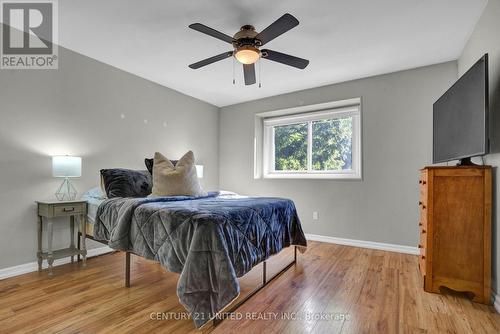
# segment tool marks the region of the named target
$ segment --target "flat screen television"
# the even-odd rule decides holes
[[[458,165],[471,165],[471,157],[486,155],[489,151],[488,121],[489,105],[488,72],[488,55],[486,54],[478,61],[447,91],[433,104],[433,163],[445,162],[459,159]]]

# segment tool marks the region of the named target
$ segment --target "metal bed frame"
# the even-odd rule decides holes
[[[233,306],[227,311],[223,311],[219,312],[213,320],[212,319],[214,327],[221,323],[225,319],[225,315],[234,313],[237,309],[266,286],[290,268],[297,263],[297,246],[294,245],[294,256],[293,261],[288,264],[278,272],[268,279],[267,280],[266,273],[266,269],[267,263],[265,259],[262,263],[263,264],[262,277],[262,284],[253,290],[246,296],[240,301]],[[222,317],[219,316],[222,315]]]
[[[239,301],[227,311],[223,310],[216,315],[212,320],[214,327],[218,325],[225,319],[225,315],[234,313],[237,309],[266,286],[290,268],[297,263],[297,247],[299,246],[294,245],[294,256],[292,261],[271,277],[267,280],[267,263],[265,259],[262,263],[263,264],[262,271],[262,285],[260,285],[249,293],[249,294]],[[131,277],[130,272],[131,256],[132,252],[125,251],[125,287],[130,288],[130,283]],[[80,249],[82,233],[78,231],[77,245],[78,249]],[[86,235],[84,237],[98,242],[107,245],[107,243],[95,239],[93,236]],[[80,256],[78,253],[77,258],[78,263],[80,260]]]

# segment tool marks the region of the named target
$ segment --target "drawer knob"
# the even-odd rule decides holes
[[[420,257],[423,259],[425,259],[425,256],[423,255]]]
[[[422,184],[423,181],[421,180],[419,180],[419,184]]]
[[[426,183],[426,181],[422,181],[422,184],[425,185]]]
[[[422,249],[424,247],[420,244],[419,243],[418,248]]]
[[[420,200],[418,203],[419,203],[419,206],[423,204]]]
[[[423,226],[423,225],[420,221],[418,224],[419,226]]]
[[[424,229],[422,229],[422,234],[425,234],[426,232],[426,230]]]

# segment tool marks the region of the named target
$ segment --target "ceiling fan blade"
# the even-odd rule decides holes
[[[232,56],[233,55],[233,51],[230,51],[211,57],[189,65],[189,67],[193,69],[197,69],[199,68],[213,63],[227,58]]]
[[[189,24],[189,28],[200,32],[208,35],[226,42],[231,44],[233,43],[233,39],[232,37],[225,34],[207,26],[200,23],[195,23],[190,25]]]
[[[307,67],[309,63],[309,60],[304,59],[293,56],[275,51],[267,49],[261,50],[262,58],[270,60],[301,69],[303,69]]]
[[[299,21],[295,17],[290,14],[286,13],[281,17],[257,35],[255,38],[261,41],[262,45],[263,45],[274,39],[284,33],[290,30],[299,24]]]
[[[251,85],[256,83],[255,68],[254,64],[243,64],[244,73],[245,85]]]

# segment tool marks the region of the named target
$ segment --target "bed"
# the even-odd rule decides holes
[[[288,199],[265,197],[247,197],[229,193],[210,192],[207,196],[195,198],[186,196],[142,198],[87,198],[89,205],[88,210],[89,214],[86,231],[93,239],[107,244],[113,249],[127,252],[127,277],[129,281],[129,254],[132,253],[147,259],[158,261],[166,270],[180,274],[177,290],[180,302],[192,316],[195,324],[198,328],[204,325],[235,300],[239,294],[238,278],[243,276],[259,263],[263,262],[271,256],[292,245],[296,246],[294,261],[283,270],[295,263],[297,246],[302,252],[307,246],[294,203]]]

